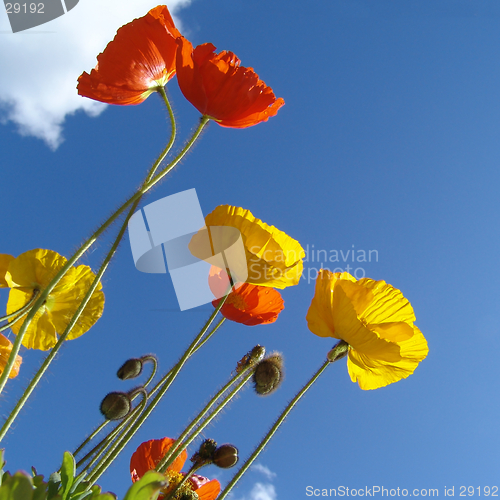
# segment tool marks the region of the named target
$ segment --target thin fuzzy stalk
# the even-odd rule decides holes
[[[120,449],[121,442],[124,438],[119,437],[115,441],[101,457],[99,461],[95,466],[88,478],[89,484],[89,489],[107,469],[116,457],[118,453],[116,449]],[[146,391],[140,390],[144,397],[140,404],[137,406],[140,408],[139,413],[143,411],[146,406],[148,400]],[[131,418],[127,426],[124,428],[123,433],[127,432],[135,423],[135,419]],[[79,476],[83,475],[86,472],[82,471]],[[91,463],[95,463],[95,459],[93,459]],[[86,467],[85,470],[89,470]]]
[[[217,500],[223,500],[229,493],[252,464],[268,443],[291,411],[319,377],[326,369],[329,365],[345,356],[347,353],[348,345],[343,340],[336,345],[334,349],[341,351],[335,358],[328,359],[323,363],[319,369],[301,389],[287,406],[278,418],[269,431],[251,455],[238,471],[218,497]]]
[[[40,296],[29,313],[16,337],[10,356],[5,368],[0,377],[0,393],[1,393],[7,381],[8,376],[18,353],[25,333],[28,327],[36,313],[56,285],[69,269],[95,242],[126,208],[133,203],[138,202],[144,194],[167,175],[182,159],[200,135],[205,125],[209,122],[209,118],[201,120],[198,127],[181,151],[172,162],[153,178],[147,182],[116,211],[101,226],[80,248],[67,262],[63,267],[56,275],[49,285],[41,292]],[[161,162],[168,151],[168,145],[153,167],[156,168]],[[0,436],[0,441],[5,434],[5,433]]]
[[[31,298],[23,307],[16,311],[10,314],[0,317],[0,321],[7,321],[15,317],[15,320],[11,322],[11,324],[20,319],[24,315],[25,315],[30,308],[33,304],[40,290],[35,289]],[[10,324],[2,327],[0,331],[10,327]]]
[[[172,445],[169,450],[155,468],[160,472],[165,472],[167,469],[182,452],[233,398],[252,376],[258,362],[264,357],[265,349],[261,348],[257,353],[240,372],[236,373],[223,388],[219,390],[216,394],[186,428]],[[239,379],[241,379],[239,383],[224,397],[223,396]],[[206,418],[206,416],[217,402],[219,402],[215,410]]]
[[[146,408],[129,429],[124,430],[123,435],[115,447],[112,454],[106,462],[89,480],[89,488],[94,484],[128,443],[148,417],[165,394],[182,368],[189,357],[190,357],[222,307],[227,297],[227,295],[221,299],[219,304],[212,314],[207,322],[200,332],[185,352],[174,368],[167,373],[160,382],[160,387],[156,396],[149,403]]]
[[[75,451],[73,454],[75,456],[97,435],[112,421],[109,420],[105,420]],[[204,339],[201,340],[193,350],[192,355],[200,349],[212,336],[222,325],[227,318],[223,317]],[[159,389],[163,382],[169,380],[169,376],[173,371],[175,367],[168,372],[165,376],[148,394],[148,398],[151,398]],[[132,412],[132,417],[135,417],[140,407],[136,407]],[[144,389],[149,383],[149,378],[148,381],[143,385]],[[132,401],[138,396],[139,395],[134,395]],[[113,432],[117,429],[115,428],[112,432]]]

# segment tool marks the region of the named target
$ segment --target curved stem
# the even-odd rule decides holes
[[[345,341],[340,341],[330,352],[337,350],[337,355],[326,360],[319,369],[294,397],[281,414],[263,439],[251,455],[238,471],[218,497],[217,500],[223,500],[228,494],[254,461],[274,435],[286,418],[290,412],[309,389],[329,365],[347,355],[348,345]]]
[[[167,373],[161,380],[157,395],[151,400],[146,408],[124,436],[120,440],[113,454],[113,461],[128,443],[151,413],[167,391],[187,360],[192,354],[194,350],[212,323],[227,298],[227,295],[221,299],[218,306],[212,314],[207,322],[195,339],[187,349],[184,354],[174,368]],[[95,480],[101,475],[99,475]]]
[[[2,317],[0,317],[0,321],[7,321],[15,317],[17,317],[15,321],[11,322],[11,324],[20,319],[30,308],[33,304],[39,292],[39,290],[34,288],[33,293],[33,294],[30,300],[23,307],[16,311],[12,313]],[[0,330],[2,332],[4,327],[3,326]],[[10,325],[6,326],[10,328]]]
[[[92,486],[107,469],[116,457],[121,449],[120,447],[123,437],[116,440],[105,453],[95,467],[88,478],[89,483],[88,490]],[[143,411],[146,406],[147,400],[147,394],[145,390],[141,390],[144,397],[140,404],[138,405],[140,408],[140,412]],[[123,430],[123,435],[135,424],[133,417],[130,422]],[[84,474],[83,470],[81,474]]]
[[[105,420],[76,450],[73,454],[75,456],[100,432],[112,421],[109,420]],[[222,325],[226,319],[224,316],[211,331],[196,346],[191,354],[192,355],[200,349],[215,333]],[[169,380],[170,375],[173,373],[175,367],[170,370],[156,386],[149,392],[148,397],[149,398],[155,394],[166,380]],[[136,416],[140,407],[136,407],[132,412],[131,416]],[[144,389],[149,384],[149,380],[144,384]],[[139,396],[135,396],[131,399],[133,400]]]
[[[8,365],[13,365],[20,348],[23,337],[28,327],[38,310],[43,304],[49,294],[71,266],[86,252],[105,231],[121,214],[130,205],[136,202],[138,203],[144,194],[167,175],[181,160],[197,139],[208,122],[208,117],[204,120],[202,119],[198,127],[180,152],[172,162],[153,178],[143,184],[141,188],[132,196],[102,224],[100,228],[83,244],[67,262],[56,275],[51,282],[40,294],[40,296],[29,313],[16,337],[9,359]],[[6,368],[0,376],[0,393],[1,393],[7,381],[9,372]],[[153,166],[152,171],[156,169],[161,162],[163,158],[159,158]],[[166,155],[165,150],[160,157]],[[0,436],[1,441],[4,434]]]
[[[106,436],[91,450],[82,458],[76,463],[76,470],[82,465],[95,453],[97,453],[95,457],[80,471],[79,476],[82,476],[99,458],[105,448],[119,433],[125,426],[137,417],[137,414],[145,407],[140,404],[128,415]],[[136,395],[137,397],[141,395],[147,402],[148,397],[147,392],[139,389]]]
[[[146,381],[143,385],[143,388],[146,389],[151,382],[155,376],[157,372],[157,367],[158,365],[156,357],[152,355],[141,356],[141,360],[148,361],[149,361],[153,364],[153,368],[150,375]],[[137,396],[133,396],[132,400],[136,398]]]

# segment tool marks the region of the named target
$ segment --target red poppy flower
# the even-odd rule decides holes
[[[146,15],[127,24],[119,29],[115,37],[97,58],[98,64],[89,74],[85,72],[78,79],[78,94],[105,103],[125,105],[141,103],[154,91],[159,87],[163,87],[175,74],[176,62],[176,38],[180,36],[180,32],[176,29],[171,16],[166,6],[159,6],[149,11]]]
[[[249,326],[272,323],[276,321],[280,312],[284,309],[284,302],[279,292],[273,288],[244,283],[230,293],[221,309],[223,316],[230,320]],[[229,280],[226,272],[219,268],[212,266],[210,270],[209,279],[209,285],[212,292],[216,297],[224,296],[229,286]],[[221,299],[217,299],[212,302],[213,306],[217,307]]]
[[[130,467],[132,482],[136,482],[149,470],[154,470],[156,466],[175,442],[175,440],[167,437],[160,439],[152,440],[142,443],[133,454],[131,458]],[[220,483],[216,480],[210,480],[202,476],[197,475],[193,475],[175,496],[174,499],[176,499],[189,491],[195,491],[199,500],[215,500],[220,491]],[[165,496],[172,491],[183,478],[184,474],[180,472],[187,458],[187,452],[184,450],[168,469],[165,474],[170,483],[167,489],[161,493]]]
[[[216,48],[210,43],[197,46],[194,50],[191,43],[181,36],[177,41],[179,46],[177,54],[177,76],[180,88],[185,97],[203,114],[214,120],[221,126],[237,128],[245,128],[268,120],[268,118],[276,115],[280,107],[284,105],[284,99],[276,98],[271,88],[266,85],[251,68],[240,66],[240,60],[233,52],[223,51],[218,54],[213,53]]]

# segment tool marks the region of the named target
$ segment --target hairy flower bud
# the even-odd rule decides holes
[[[143,367],[143,363],[141,359],[135,358],[131,358],[124,363],[120,368],[117,373],[118,379],[125,380],[135,378],[141,374]]]
[[[279,386],[283,378],[283,359],[281,354],[277,353],[273,353],[259,363],[253,375],[254,388],[258,395],[268,395],[275,391]]]
[[[217,444],[215,440],[211,439],[206,439],[200,446],[200,447],[197,453],[200,457],[201,458],[205,460],[208,459],[212,459],[214,453],[217,448]]]
[[[346,356],[348,353],[349,346],[347,342],[346,342],[342,340],[336,344],[327,354],[327,357],[328,361],[332,363]]]
[[[265,354],[265,347],[257,345],[250,351],[237,363],[236,372],[239,373],[246,367],[250,365],[254,365],[258,363],[258,362],[262,360]]]
[[[230,468],[234,466],[238,461],[238,449],[234,446],[230,444],[224,444],[216,449],[213,458],[213,463],[219,467],[224,468]]]
[[[132,408],[132,404],[130,396],[126,393],[120,392],[111,392],[105,396],[100,405],[100,411],[107,420],[119,420],[127,416],[130,412]]]

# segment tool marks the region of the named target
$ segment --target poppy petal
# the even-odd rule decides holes
[[[246,128],[268,120],[271,116],[275,116],[284,103],[282,98],[276,98],[271,88],[266,85],[251,68],[240,66],[241,61],[233,52],[225,51],[215,54],[216,47],[209,43],[198,46],[193,50],[192,44],[181,36],[177,41],[179,45],[177,53],[177,73],[180,89],[184,95],[198,111],[217,122],[220,126],[235,128]]]
[[[175,74],[175,65],[177,47],[176,40],[180,35],[166,6],[159,6],[149,11],[146,15],[127,24],[119,29],[115,37],[97,58],[98,64],[89,74],[85,72],[78,79],[78,91],[79,95],[110,104],[128,105],[141,103],[154,91],[159,87],[165,85]]]

